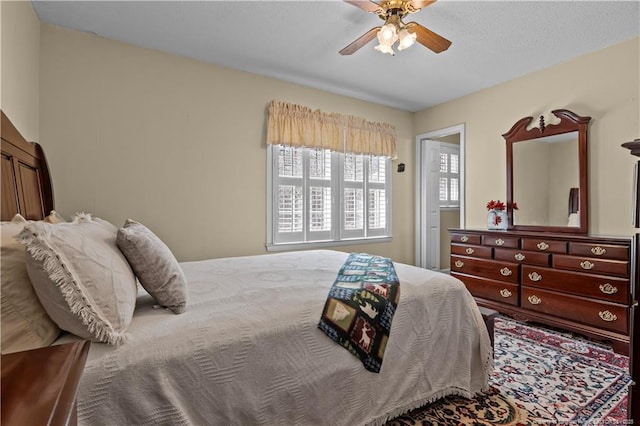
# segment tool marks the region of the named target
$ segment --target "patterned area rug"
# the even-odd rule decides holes
[[[448,397],[387,422],[387,426],[430,425],[563,425],[577,426],[588,425],[626,425],[626,403],[627,387],[631,381],[628,371],[628,357],[613,353],[610,349],[554,331],[532,327],[504,318],[500,318],[496,320],[495,341],[495,369],[490,383],[491,389],[471,400],[459,397]]]

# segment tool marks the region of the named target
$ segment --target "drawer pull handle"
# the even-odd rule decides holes
[[[501,239],[497,239],[496,238],[495,243],[497,246],[501,246],[504,245],[505,241]]]
[[[529,279],[534,282],[537,282],[542,280],[544,278],[539,273],[535,272],[532,272],[528,274]]]
[[[469,247],[470,248],[466,248],[465,252],[470,255],[474,253],[474,249]]]
[[[601,284],[599,287],[602,293],[607,294],[613,294],[617,293],[618,289],[614,286],[609,283],[605,283],[607,284]]]
[[[455,265],[456,267],[461,268],[465,265],[464,264],[461,260],[456,260]]]
[[[595,264],[589,261],[586,260],[582,262],[581,261],[580,265],[583,269],[588,270],[592,269],[595,265]]]
[[[542,299],[535,295],[533,295],[528,297],[528,300],[531,304],[536,305],[540,304],[542,303]]]
[[[607,250],[599,246],[596,246],[591,248],[591,252],[595,255],[596,255],[600,256],[605,254]]]
[[[511,297],[512,296],[512,292],[505,288],[500,291],[500,295],[505,298]]]
[[[519,261],[521,261],[525,259],[525,255],[522,254],[522,253],[518,253],[514,255],[514,258]]]
[[[537,245],[537,247],[538,249],[543,251],[548,249],[550,245],[545,242],[539,242]]]
[[[512,270],[506,267],[500,269],[500,273],[504,276],[508,276],[512,275]]]
[[[609,311],[607,310],[603,311],[600,311],[599,314],[600,318],[604,321],[608,322],[612,322],[617,320],[617,316]]]
[[[468,236],[464,235],[460,237],[460,241],[463,242],[467,242],[469,240]]]

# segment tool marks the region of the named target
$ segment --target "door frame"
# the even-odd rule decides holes
[[[424,267],[429,264],[435,264],[439,265],[439,243],[436,254],[429,250],[426,242],[429,226],[428,219],[427,184],[433,185],[437,185],[437,182],[427,182],[428,172],[428,163],[424,157],[425,153],[429,152],[429,145],[435,139],[456,134],[460,134],[460,184],[459,188],[460,194],[460,228],[465,228],[465,208],[466,154],[466,134],[465,123],[425,133],[416,136],[416,230],[415,251],[416,255],[415,264],[420,267]],[[438,222],[437,227],[441,227]]]

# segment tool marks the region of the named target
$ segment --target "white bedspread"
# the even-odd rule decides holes
[[[181,263],[189,283],[190,306],[184,314],[176,315],[167,310],[153,308],[154,302],[147,294],[140,294],[130,331],[132,340],[118,347],[93,343],[78,394],[78,416],[80,425],[343,425],[376,424],[450,393],[470,396],[486,387],[492,367],[492,355],[487,331],[474,301],[462,283],[450,276],[398,263],[394,263],[401,285],[401,296],[380,374],[365,371],[361,361],[328,338],[317,326],[327,294],[348,254],[334,251],[310,251]]]

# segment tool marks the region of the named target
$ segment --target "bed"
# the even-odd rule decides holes
[[[315,250],[179,263],[188,284],[189,306],[179,316],[166,309],[159,309],[155,299],[139,286],[131,323],[127,326],[128,340],[118,345],[92,343],[77,398],[79,424],[96,425],[204,424],[333,425],[379,424],[416,407],[450,394],[470,397],[486,388],[492,369],[492,352],[489,334],[476,303],[460,281],[447,275],[395,262],[401,291],[380,373],[366,371],[360,360],[328,338],[318,326],[327,295],[348,254],[330,250]],[[44,219],[53,207],[52,191],[44,154],[37,145],[27,143],[2,113],[2,221],[8,220],[16,213],[24,213],[30,221]],[[79,338],[64,332],[52,344],[59,344]]]

